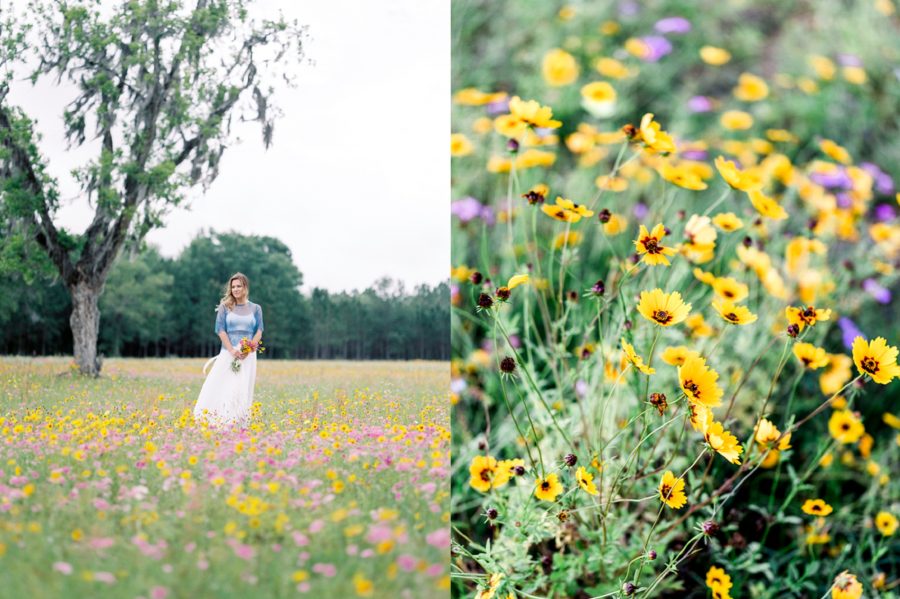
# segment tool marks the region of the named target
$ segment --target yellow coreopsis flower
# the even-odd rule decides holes
[[[680,251],[691,261],[695,263],[704,263],[709,261],[714,257],[715,241],[717,237],[717,233],[709,217],[695,214],[690,217],[685,225],[684,232],[686,240],[681,246]]]
[[[515,95],[510,101],[509,105],[510,113],[530,126],[540,128],[558,128],[562,125],[561,121],[553,120],[552,115],[552,109],[546,106],[542,106],[539,102],[532,100],[525,101]]]
[[[606,117],[611,116],[615,109],[616,92],[612,85],[604,81],[595,81],[587,84],[581,88],[582,104],[585,109],[591,114],[597,117]]]
[[[679,366],[683,364],[686,359],[691,356],[699,356],[699,353],[684,346],[673,346],[665,349],[661,355],[661,359],[668,364],[675,366]]]
[[[605,191],[620,192],[629,188],[628,180],[623,177],[611,177],[608,175],[600,175],[595,180],[595,184],[597,188]]]
[[[693,429],[702,433],[713,422],[713,418],[711,410],[702,404],[696,403],[689,403],[690,421]]]
[[[459,133],[451,134],[451,156],[456,157],[465,156],[471,154],[473,150],[473,146],[471,142],[464,134]]]
[[[818,320],[828,321],[831,318],[831,309],[818,309],[812,306],[802,307],[787,306],[785,310],[785,315],[788,320],[789,324],[796,324],[800,332],[807,326],[814,326]]]
[[[808,59],[809,63],[819,78],[825,80],[832,80],[836,72],[836,66],[829,58],[819,55],[811,55]]]
[[[642,224],[640,227],[639,234],[634,243],[638,254],[642,256],[642,261],[649,265],[671,265],[666,256],[672,256],[677,253],[673,248],[662,246],[662,239],[666,234],[665,226],[660,222],[653,228],[652,232],[648,232],[647,228]]]
[[[713,328],[706,322],[701,313],[696,313],[688,317],[685,322],[686,326],[690,329],[690,333],[692,337],[706,337],[711,336],[714,332]]]
[[[746,130],[751,128],[753,124],[753,117],[747,112],[736,110],[730,110],[723,113],[720,118],[720,123],[725,129],[732,130]]]
[[[758,189],[762,186],[763,182],[758,172],[750,170],[744,171],[738,168],[734,162],[726,159],[722,156],[718,156],[714,161],[716,168],[725,181],[733,188],[744,191],[748,191]]]
[[[856,85],[863,85],[867,80],[867,73],[862,67],[849,65],[843,67],[841,72],[845,80]]]
[[[755,75],[748,73],[742,73],[739,78],[738,85],[733,91],[734,96],[741,101],[750,102],[755,102],[765,99],[769,93],[769,89],[767,83],[761,78]]]
[[[778,439],[777,450],[782,451],[791,448],[790,441],[791,437],[791,433],[787,433],[782,437],[780,431],[772,422],[763,417],[758,424],[754,436],[755,441],[763,448],[771,448]]]
[[[708,367],[705,359],[699,356],[691,356],[686,359],[678,369],[679,380],[681,388],[690,401],[703,405],[709,408],[720,405],[723,392],[722,388],[718,386],[717,381],[719,376],[717,372]]]
[[[878,337],[870,343],[858,336],[854,340],[852,347],[853,359],[860,373],[869,375],[876,383],[887,384],[900,375],[900,368],[897,364],[898,348],[888,345],[884,338]]]
[[[650,375],[655,373],[655,369],[650,367],[649,365],[645,365],[641,356],[637,355],[632,345],[623,339],[620,340],[626,359],[640,371],[645,374]]]
[[[814,370],[827,365],[829,361],[824,348],[817,347],[809,343],[796,343],[792,350],[795,356],[809,369]]]
[[[738,305],[730,301],[714,301],[712,304],[713,307],[726,322],[737,325],[743,325],[752,323],[757,320],[757,315],[751,313],[749,309],[744,306]]]
[[[569,231],[567,232],[561,232],[554,238],[553,245],[554,249],[558,249],[569,246],[576,246],[582,241],[582,235],[575,231]]]
[[[835,410],[831,416],[828,424],[829,432],[834,439],[843,444],[856,443],[866,431],[861,421],[849,410]]]
[[[749,288],[746,284],[742,283],[731,277],[715,277],[711,284],[714,291],[717,296],[729,302],[739,302],[745,299],[749,294]]]
[[[582,465],[576,471],[576,480],[582,489],[589,494],[597,496],[599,492],[593,480],[593,475],[588,472]]]
[[[640,314],[645,318],[661,326],[671,326],[682,322],[690,313],[691,305],[683,301],[680,292],[665,293],[661,289],[657,288],[651,291],[642,291],[637,308]]]
[[[633,71],[620,61],[613,58],[606,57],[602,57],[597,59],[594,65],[595,69],[602,75],[614,79],[621,79],[634,75]]]
[[[725,64],[731,60],[731,55],[727,50],[712,46],[703,46],[699,52],[701,59],[706,63],[713,66],[720,66]]]
[[[788,216],[786,210],[775,200],[767,196],[758,190],[752,190],[747,192],[751,203],[760,215],[775,220],[785,220]]]
[[[474,88],[466,88],[456,92],[453,97],[453,101],[458,104],[464,105],[477,106],[489,104],[504,100],[507,96],[506,92],[486,93]]]
[[[497,117],[493,122],[493,126],[495,131],[508,138],[519,138],[528,128],[528,124],[512,114],[505,114]]]
[[[503,581],[504,575],[501,573],[492,573],[488,580],[488,587],[486,588],[479,589],[475,596],[475,599],[493,599],[497,590]]]
[[[695,267],[692,271],[694,277],[699,281],[703,283],[712,286],[717,277],[713,273],[703,270],[697,267]]]
[[[884,536],[892,536],[896,531],[898,527],[898,520],[892,513],[885,511],[881,511],[876,515],[875,524],[880,533]]]
[[[643,142],[646,148],[653,152],[664,153],[670,153],[675,151],[675,147],[674,142],[667,132],[663,131],[659,123],[653,120],[654,116],[652,113],[647,113],[642,118],[640,128],[635,132],[634,139]]]
[[[562,197],[557,197],[554,205],[544,204],[541,208],[544,213],[553,218],[562,222],[575,223],[579,222],[582,217],[589,217],[594,215],[593,211],[588,210],[582,206]]]
[[[550,167],[555,163],[556,155],[552,152],[538,150],[533,148],[530,148],[519,154],[515,162],[516,167],[522,170],[537,167]]]
[[[706,575],[706,584],[709,589],[713,591],[718,589],[727,592],[732,588],[732,582],[730,576],[725,571],[725,570],[716,566],[711,566]]]
[[[493,456],[475,456],[470,465],[470,486],[483,493],[488,492],[493,486],[497,487],[495,479],[499,471],[497,461]]]
[[[682,508],[686,503],[686,496],[684,492],[684,488],[685,484],[683,479],[675,477],[671,471],[666,471],[661,480],[659,487],[659,492],[660,500],[667,506],[671,508],[678,509]]]
[[[558,479],[558,474],[552,473],[546,476],[546,479],[538,477],[536,481],[535,497],[541,500],[553,502],[559,495],[563,493],[564,489]]]
[[[683,166],[676,166],[667,162],[660,165],[657,171],[664,179],[680,187],[691,190],[704,190],[708,188],[707,184],[698,173]]]
[[[628,221],[624,216],[613,213],[610,217],[608,222],[604,223],[603,226],[604,233],[611,236],[615,236],[624,232],[628,225]]]
[[[723,231],[728,232],[732,232],[741,229],[744,225],[743,221],[732,212],[726,213],[719,213],[712,218],[712,222]]]
[[[836,161],[846,165],[852,164],[852,158],[847,150],[830,139],[824,139],[819,142],[819,146],[823,153],[824,153]]]
[[[507,288],[511,290],[520,285],[529,282],[530,278],[530,274],[518,274],[510,278],[506,286]]]
[[[579,67],[574,57],[567,52],[559,48],[555,48],[547,52],[543,58],[542,67],[542,73],[545,80],[550,86],[558,87],[573,83],[578,78],[579,72]]]
[[[801,508],[804,513],[811,515],[822,517],[832,514],[833,508],[822,499],[807,499],[804,503]]]
[[[862,596],[863,590],[862,584],[858,581],[855,575],[851,574],[847,571],[844,571],[835,578],[831,591],[831,595],[832,599],[858,599]]]
[[[712,422],[707,427],[704,433],[705,440],[709,446],[732,464],[740,464],[740,455],[743,451],[742,447],[735,436],[729,432],[724,430],[723,424],[717,422]]]

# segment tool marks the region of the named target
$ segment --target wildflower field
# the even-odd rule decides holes
[[[160,599],[168,597],[427,597],[449,593],[449,417],[446,399],[447,365],[439,362],[308,362],[260,360],[251,426],[246,430],[214,430],[192,420],[192,409],[203,380],[201,359],[110,359],[100,380],[71,376],[65,359],[7,358],[0,362],[0,594],[5,597],[102,597]]]
[[[900,24],[895,1],[823,2],[498,2],[458,0],[453,6],[452,228],[452,596],[481,598],[564,597],[860,598],[900,596],[900,386],[898,309],[900,141]]]

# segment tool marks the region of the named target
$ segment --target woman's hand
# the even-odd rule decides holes
[[[237,357],[241,360],[244,360],[249,354],[250,353],[246,353],[240,352],[240,355]]]
[[[231,348],[230,353],[234,358],[239,359],[243,359],[243,355],[239,350],[235,348]]]

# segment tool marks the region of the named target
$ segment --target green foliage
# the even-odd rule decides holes
[[[154,247],[121,256],[113,267],[100,300],[100,348],[106,355],[210,355],[218,352],[220,342],[213,332],[216,306],[224,294],[224,285],[234,272],[244,272],[251,282],[251,300],[261,305],[264,313],[266,357],[377,359],[446,358],[449,354],[449,288],[446,282],[433,287],[422,284],[410,292],[387,278],[362,291],[336,293],[317,288],[305,295],[301,293],[303,278],[288,247],[276,238],[228,233],[199,235],[174,259],[163,258]],[[71,337],[67,332],[70,302],[47,256],[34,250],[22,234],[4,244],[0,259],[0,271],[13,283],[0,291],[0,301],[9,307],[0,320],[0,352],[50,354],[71,352]]]

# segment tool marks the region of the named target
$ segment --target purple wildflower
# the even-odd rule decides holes
[[[879,284],[875,279],[868,278],[863,281],[863,289],[873,297],[878,302],[882,304],[890,304],[892,296],[890,290]]]
[[[580,398],[585,396],[588,390],[588,385],[586,381],[582,379],[576,381],[574,388],[576,395]]]
[[[504,98],[504,99],[493,102],[486,105],[486,111],[488,115],[493,116],[509,113],[509,98]]]
[[[641,202],[637,202],[634,206],[633,211],[634,216],[639,220],[643,220],[647,216],[649,211],[648,207],[645,203]]]
[[[639,39],[645,44],[648,51],[646,55],[639,58],[647,62],[656,62],[663,57],[671,53],[673,49],[671,42],[666,38],[662,36],[646,36]]]
[[[877,220],[882,222],[894,220],[897,215],[895,208],[890,204],[883,203],[878,205],[875,209],[874,213]]]
[[[858,336],[866,337],[853,321],[846,317],[840,317],[838,320],[838,324],[842,332],[842,340],[844,345],[848,350],[852,349],[853,340]]]
[[[690,32],[692,28],[690,21],[682,17],[670,17],[659,20],[654,26],[654,28],[657,32],[665,34],[682,34]]]
[[[843,168],[839,168],[824,172],[815,172],[810,175],[810,179],[815,183],[829,189],[837,189],[835,188],[850,189],[853,187],[853,182]]]
[[[883,195],[890,196],[894,194],[895,188],[893,181],[890,175],[881,170],[877,165],[869,162],[864,162],[859,165],[869,174],[873,177],[875,189],[878,194]]]
[[[494,224],[494,218],[493,210],[476,199],[472,197],[467,197],[463,199],[455,201],[451,203],[451,214],[455,215],[464,223],[468,222],[474,219],[479,218],[483,219],[487,224]]]
[[[689,99],[687,105],[689,110],[694,113],[701,113],[710,112],[712,109],[712,102],[710,98],[703,96],[694,96]]]

